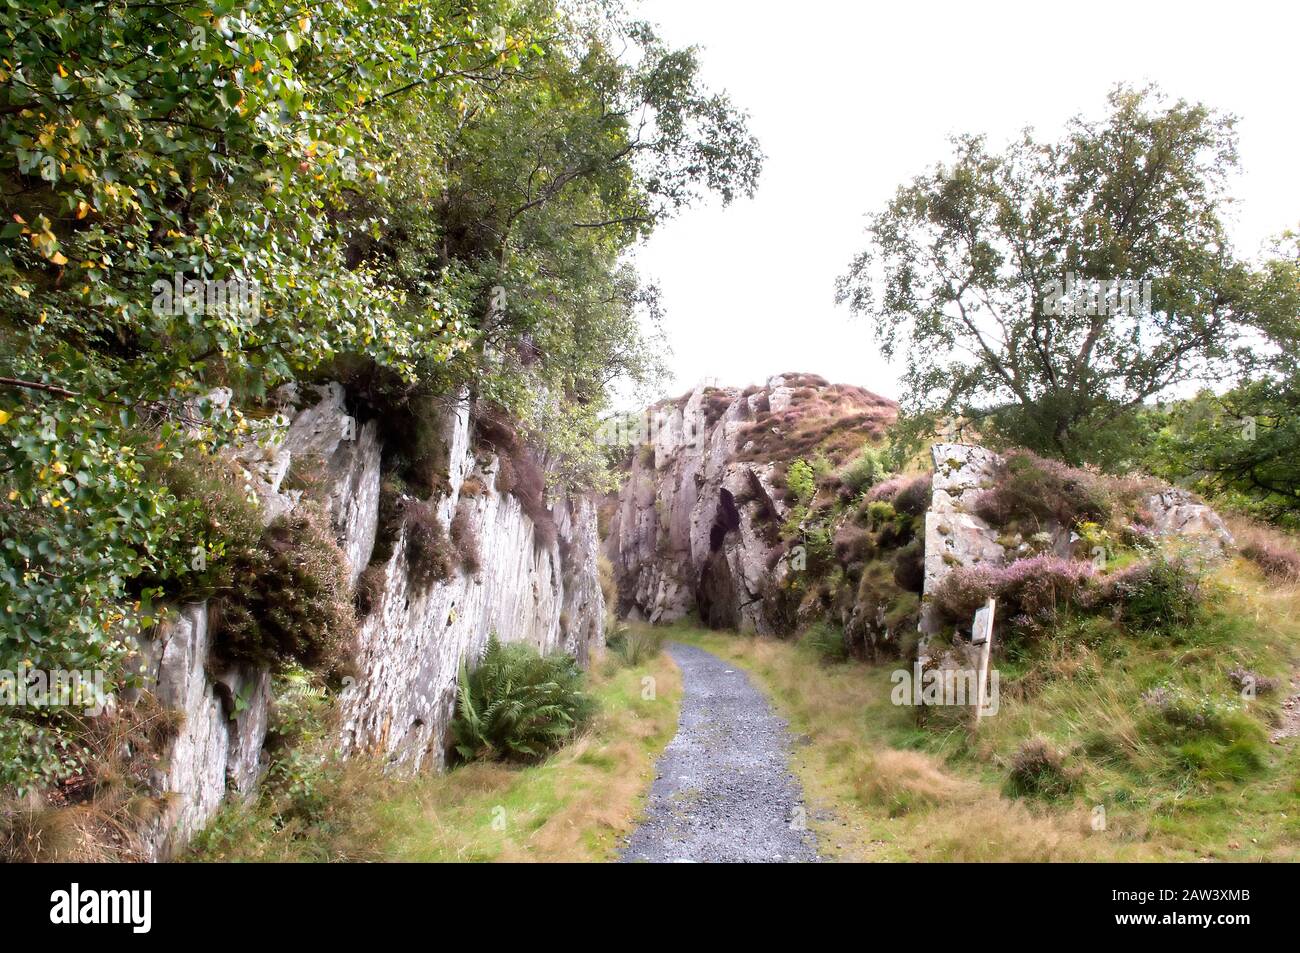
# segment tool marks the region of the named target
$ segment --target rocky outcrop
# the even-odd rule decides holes
[[[494,455],[477,453],[470,440],[469,406],[461,401],[447,416],[444,437],[450,456],[447,491],[435,501],[439,518],[447,526],[462,511],[466,534],[476,540],[480,567],[476,572],[459,565],[450,580],[425,587],[418,584],[409,569],[404,526],[382,570],[381,595],[360,630],[358,663],[361,674],[341,696],[344,752],[370,751],[407,770],[443,763],[448,722],[454,712],[460,662],[478,658],[493,632],[503,641],[530,643],[543,652],[565,651],[585,661],[593,647],[603,644],[603,602],[597,577],[594,509],[587,499],[561,499],[549,507],[557,531],[554,540],[541,533],[517,499],[496,489],[502,461]]]
[[[780,375],[748,390],[700,386],[681,399],[656,405],[647,412],[645,441],[631,449],[627,473],[614,505],[604,546],[618,580],[621,616],[668,623],[695,611],[708,624],[767,634],[779,629],[765,605],[765,597],[790,569],[779,548],[778,529],[790,512],[784,489],[784,469],[792,459],[821,452],[829,435],[844,437],[844,453],[854,452],[868,437],[878,437],[896,414],[896,404],[857,388],[830,384],[811,375]]]
[[[473,447],[468,400],[455,401],[435,424],[444,442],[448,467],[445,489],[432,503],[444,529],[462,508],[466,532],[476,540],[477,561],[456,566],[449,579],[416,586],[406,561],[403,527],[382,566],[382,593],[359,631],[356,672],[342,692],[343,731],[339,746],[347,753],[374,752],[407,770],[440,765],[461,658],[475,659],[494,631],[504,641],[525,641],[545,651],[564,650],[585,662],[594,647],[603,644],[603,601],[598,581],[596,520],[592,501],[580,497],[556,499],[549,508],[555,531],[542,532],[515,497],[496,489],[500,460]],[[221,667],[214,658],[206,605],[185,606],[141,650],[141,679],[162,705],[179,713],[179,728],[150,780],[166,804],[162,817],[145,832],[144,854],[152,860],[171,857],[210,820],[227,796],[249,797],[264,769],[263,748],[272,702],[270,673],[263,667]],[[282,486],[292,465],[311,472],[355,583],[371,561],[379,531],[382,448],[377,421],[360,422],[348,412],[343,387],[330,383],[301,395],[291,388],[278,394],[283,411],[261,428],[258,441],[234,452],[259,500],[265,523],[297,507],[302,493]],[[228,393],[212,398],[219,410],[228,404]]]
[[[1236,545],[1234,537],[1220,516],[1209,506],[1197,500],[1186,490],[1179,488],[1169,488],[1148,497],[1147,504],[1153,519],[1153,528],[1160,536],[1184,539],[1207,556],[1218,556],[1230,552]]]
[[[934,445],[932,451],[934,469],[930,507],[925,516],[924,566],[925,570],[920,627],[924,634],[933,634],[939,627],[928,597],[952,569],[984,563],[1002,564],[1007,552],[998,540],[999,532],[972,511],[977,497],[993,485],[999,456],[983,447],[946,443]]]
[[[267,728],[270,699],[270,672],[249,666],[213,670],[207,604],[196,604],[184,607],[158,638],[147,644],[142,674],[162,707],[179,714],[179,729],[149,781],[156,792],[167,795],[163,814],[142,836],[145,856],[152,860],[169,858],[208,822],[229,792],[244,798],[253,793],[262,771],[261,751]]]

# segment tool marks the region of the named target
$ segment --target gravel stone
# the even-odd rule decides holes
[[[807,813],[799,784],[789,770],[788,759],[792,741],[786,722],[775,715],[764,696],[753,686],[745,673],[705,650],[673,642],[667,648],[683,674],[683,694],[678,731],[661,756],[643,822],[633,833],[620,860],[655,862],[806,862],[819,860],[815,836],[804,826]]]

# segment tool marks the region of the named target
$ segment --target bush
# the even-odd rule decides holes
[[[1126,567],[1107,581],[1106,600],[1117,604],[1124,624],[1132,630],[1167,634],[1194,624],[1202,617],[1204,599],[1201,571],[1192,565],[1189,560],[1156,554],[1152,559]]]
[[[536,761],[566,743],[594,714],[594,701],[583,692],[584,675],[574,658],[563,655],[543,656],[530,646],[518,644],[503,645],[493,633],[480,663],[471,671],[462,659],[458,705],[451,727],[456,752],[466,761],[479,759]]]
[[[826,622],[817,622],[809,628],[801,640],[801,644],[811,650],[824,662],[833,664],[846,661],[848,653],[844,632],[838,627]]]
[[[354,601],[357,613],[360,618],[368,617],[378,606],[383,596],[386,584],[386,564],[372,563],[359,576],[355,587]]]
[[[1043,738],[1035,737],[1024,743],[1013,758],[1008,783],[1008,792],[1017,796],[1032,796],[1055,799],[1067,796],[1073,791],[1079,780],[1079,772],[1066,766],[1064,755]]]
[[[925,574],[924,557],[924,540],[918,536],[905,546],[898,550],[895,556],[893,576],[895,583],[904,590],[918,594],[923,591]]]
[[[795,503],[806,505],[811,501],[816,489],[816,477],[813,467],[805,461],[801,459],[790,464],[787,476],[787,487]]]
[[[651,628],[622,626],[607,642],[607,646],[626,666],[633,667],[640,665],[661,653],[665,638],[662,633]]]
[[[914,517],[922,516],[929,508],[932,496],[932,475],[928,473],[906,479],[893,497],[892,502],[894,509],[901,514]]]
[[[839,477],[839,481],[846,498],[852,498],[873,485],[888,475],[888,469],[883,460],[883,455],[880,450],[872,447],[865,447],[859,456],[842,471]]]
[[[981,494],[975,504],[975,512],[994,526],[1004,527],[1018,523],[1030,530],[1038,530],[1051,523],[1071,528],[1082,519],[1107,524],[1115,509],[1102,477],[1088,471],[1070,467],[1057,461],[1043,459],[1026,451],[1016,451],[1006,455],[995,470],[995,486]]]
[[[1253,528],[1239,534],[1241,554],[1257,565],[1266,576],[1272,580],[1287,583],[1300,582],[1300,553],[1290,538],[1280,533],[1266,531],[1261,528]]]
[[[919,517],[929,509],[932,495],[932,475],[928,473],[919,475],[907,476],[901,475],[893,477],[873,487],[867,492],[865,499],[869,506],[882,502],[890,504],[897,513],[912,517]]]
[[[481,567],[481,561],[478,540],[472,518],[471,508],[464,498],[459,503],[450,528],[451,540],[460,556],[460,563],[466,572],[472,575],[478,573]]]
[[[999,567],[983,565],[957,568],[948,574],[935,590],[934,597],[937,607],[950,622],[968,625],[974,613],[991,597],[999,600],[998,617],[1022,632],[1036,634],[1057,620],[1062,610],[1071,605],[1089,607],[1095,604],[1094,573],[1091,563],[1064,560],[1051,555],[1040,555]]]
[[[432,501],[410,504],[405,510],[406,532],[406,553],[410,578],[418,586],[427,587],[450,578],[454,568],[453,550]]]
[[[292,661],[308,668],[335,672],[346,664],[357,624],[346,558],[336,544],[326,515],[313,505],[301,502],[294,511],[277,519],[264,529],[258,546],[229,550],[227,571],[230,584],[211,599],[209,614],[216,654],[228,661],[267,664],[278,668]]]

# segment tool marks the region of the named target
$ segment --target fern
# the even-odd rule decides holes
[[[573,657],[561,655],[543,656],[527,645],[503,645],[494,633],[478,666],[471,671],[463,659],[459,671],[458,707],[452,726],[455,751],[464,760],[486,759],[536,761],[565,743],[588,721],[594,710],[594,701],[582,691],[584,676]]]

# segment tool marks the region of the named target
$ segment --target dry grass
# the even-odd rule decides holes
[[[1294,536],[1275,528],[1239,518],[1230,521],[1230,527],[1234,534],[1242,555],[1253,563],[1274,583],[1285,585],[1294,585],[1300,582],[1300,544]]]
[[[1148,858],[1142,845],[1128,842],[1122,833],[1093,832],[1087,810],[1030,805],[1006,797],[979,772],[952,765],[939,755],[890,746],[916,732],[910,710],[892,705],[887,667],[851,663],[827,670],[791,643],[677,627],[671,630],[671,637],[702,646],[754,673],[800,740],[791,762],[809,801],[810,825],[818,835],[822,854],[830,859],[850,861],[1068,861]]]

